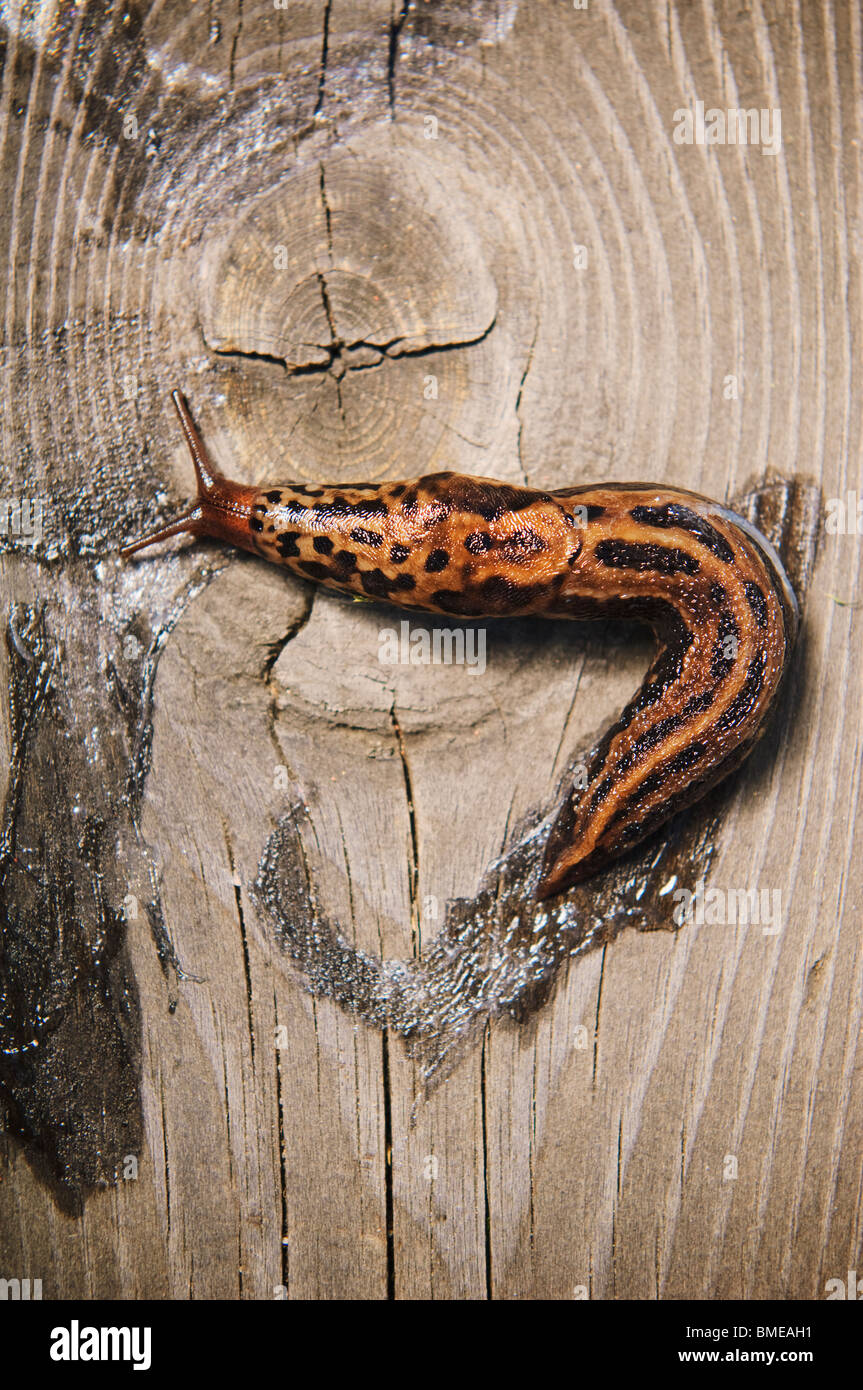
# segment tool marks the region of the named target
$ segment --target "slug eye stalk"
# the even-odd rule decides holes
[[[254,552],[257,548],[249,541],[249,519],[257,488],[236,484],[226,477],[215,467],[192,417],[186,399],[176,388],[171,395],[194,466],[197,489],[197,503],[168,525],[155,529],[120,549],[120,556],[125,559],[148,547],[177,535],[188,535],[221,539]]]

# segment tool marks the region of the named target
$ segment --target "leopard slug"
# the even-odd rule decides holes
[[[197,472],[197,504],[174,522],[122,548],[122,556],[183,532],[225,540],[325,585],[412,609],[467,618],[525,615],[576,619],[635,618],[651,625],[660,648],[643,684],[603,738],[587,768],[586,784],[568,795],[548,837],[538,897],[549,898],[597,871],[709,789],[742,761],[762,731],[793,649],[799,620],[795,596],[775,549],[749,522],[713,501],[692,492],[643,483],[601,484],[545,491],[445,471],[406,481],[336,485],[285,483],[260,488],[235,483],[216,471],[179,391],[172,396]]]

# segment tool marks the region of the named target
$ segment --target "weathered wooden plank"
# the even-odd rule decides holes
[[[0,588],[14,634],[0,652],[7,815],[17,859],[4,859],[5,928],[14,985],[2,1021],[0,1276],[42,1277],[47,1296],[385,1299],[814,1297],[860,1261],[860,653],[860,535],[826,534],[807,596],[805,633],[780,723],[730,789],[671,835],[669,854],[576,900],[606,917],[607,944],[483,1005],[476,969],[484,951],[512,960],[510,893],[482,932],[487,869],[554,800],[560,780],[638,684],[649,648],[637,634],[522,622],[486,625],[484,668],[381,662],[381,635],[401,614],[316,593],[252,559],[206,547],[119,566],[114,547],[188,496],[191,470],[165,405],[170,387],[183,386],[214,453],[237,478],[380,479],[450,468],[542,485],[643,476],[732,498],[778,475],[838,497],[863,488],[860,433],[861,26],[858,6],[617,5],[344,3],[134,9],[48,4],[6,6],[0,112],[0,236],[4,261],[0,496],[46,499],[43,539],[3,534]],[[783,929],[673,922],[660,886],[673,871],[679,884],[779,893]],[[781,151],[677,143],[677,112],[730,106],[781,112]],[[817,523],[801,489],[788,500],[787,554],[808,553]],[[43,651],[51,692],[38,697],[29,668]],[[39,1022],[53,980],[58,1028]],[[17,1051],[31,1023],[42,1051]]]

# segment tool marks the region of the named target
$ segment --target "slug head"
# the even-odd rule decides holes
[[[122,548],[119,553],[125,559],[142,549],[179,534],[216,538],[257,553],[249,525],[252,502],[257,494],[257,488],[234,483],[216,469],[191,416],[186,400],[178,390],[173,390],[172,398],[194,465],[197,484],[197,503],[169,525],[154,530]]]

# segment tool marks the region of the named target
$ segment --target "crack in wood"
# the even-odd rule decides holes
[[[256,1043],[254,1020],[254,995],[252,984],[249,945],[242,899],[242,887],[238,878],[234,853],[228,826],[223,822],[223,830],[234,894],[238,922],[240,930],[246,998],[251,1061],[254,1068]]]
[[[326,78],[328,59],[330,18],[331,14],[332,0],[325,0],[322,28],[321,54],[316,102],[313,114],[316,117],[322,112],[326,93]]]
[[[401,762],[410,830],[410,853],[408,857],[408,874],[410,903],[411,933],[413,956],[418,959],[422,952],[421,919],[418,896],[419,880],[419,848],[415,807],[411,776],[406,744],[398,718],[394,697],[390,712],[390,719],[395,736],[398,753]]]
[[[493,1301],[492,1230],[489,1173],[488,1108],[487,1083],[487,1050],[489,1038],[489,1026],[487,1023],[483,1035],[480,1063],[480,1095],[482,1158],[482,1175],[484,1202],[485,1293],[488,1301]]]
[[[280,367],[290,378],[332,374],[338,382],[349,372],[377,370],[385,360],[396,361],[402,358],[419,358],[459,351],[482,344],[498,324],[496,312],[487,326],[474,336],[456,341],[438,341],[414,348],[402,335],[378,342],[372,339],[359,338],[348,341],[337,336],[330,299],[323,272],[316,272],[331,338],[327,343],[303,344],[326,354],[326,361],[292,362],[279,354],[246,348],[212,346],[202,331],[202,340],[208,352],[219,358],[260,362]],[[351,355],[371,352],[379,354],[378,360],[351,362]],[[467,442],[476,446],[477,442],[460,435]]]
[[[394,5],[391,14],[389,34],[387,66],[387,81],[390,117],[393,122],[396,118],[395,103],[395,73],[398,54],[399,40],[411,7],[411,0],[404,0],[397,16]]]
[[[290,1260],[287,1159],[284,1119],[284,1102],[282,1075],[281,1048],[275,1047],[276,1065],[276,1101],[279,1168],[280,1208],[281,1224],[280,1263],[281,1283],[287,1292],[290,1288]],[[273,999],[273,1015],[277,1031],[279,1027],[278,996],[274,990]]]
[[[386,1277],[387,1301],[394,1301],[396,1296],[395,1241],[394,1204],[392,1099],[392,1085],[390,1069],[388,1029],[384,1028],[382,1032],[382,1075],[384,1138],[384,1176],[385,1198],[386,1254]]]
[[[526,362],[520,379],[514,408],[514,412],[518,423],[517,436],[517,452],[522,476],[525,486],[529,486],[529,477],[524,465],[523,450],[523,435],[524,423],[521,413],[521,405],[526,381],[532,365],[539,331],[539,323],[537,319],[532,340],[529,347]]]
[[[235,64],[238,45],[243,29],[243,0],[236,0],[237,10],[237,19],[232,39],[229,62],[229,86],[232,92],[235,85]]]

